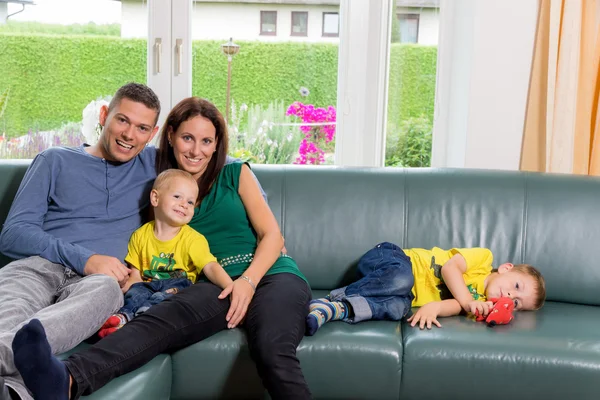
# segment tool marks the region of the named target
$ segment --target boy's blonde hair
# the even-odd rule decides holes
[[[546,297],[545,280],[540,272],[534,267],[528,264],[519,264],[513,266],[512,271],[518,272],[529,276],[533,278],[536,284],[535,291],[536,295],[534,305],[534,310],[540,309],[544,304]]]
[[[157,191],[164,187],[172,180],[178,177],[186,179],[197,188],[197,183],[191,174],[183,170],[177,169],[167,169],[158,175],[154,182],[152,189]]]

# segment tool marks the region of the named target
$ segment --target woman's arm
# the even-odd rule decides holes
[[[231,293],[231,306],[226,317],[229,329],[237,326],[243,319],[257,286],[262,278],[279,257],[284,242],[276,220],[268,205],[264,199],[249,167],[244,164],[241,170],[238,192],[244,205],[246,212],[253,227],[257,234],[258,244],[252,262],[243,275],[246,279],[238,279],[221,293],[219,298],[223,298]]]
[[[250,278],[256,286],[265,274],[278,258],[284,243],[278,224],[271,210],[265,201],[256,182],[248,166],[244,164],[241,171],[239,186],[239,193],[251,223],[258,236],[258,244],[252,262],[244,274]]]

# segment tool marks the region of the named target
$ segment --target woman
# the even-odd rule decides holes
[[[157,173],[169,168],[180,168],[192,174],[199,184],[199,198],[190,226],[207,237],[212,252],[234,281],[222,291],[210,282],[199,282],[150,309],[89,349],[73,355],[62,363],[50,355],[49,348],[45,349],[43,328],[35,319],[23,329],[30,347],[33,338],[39,336],[36,362],[39,367],[29,365],[27,371],[20,371],[35,399],[56,398],[75,398],[92,393],[116,377],[140,367],[159,354],[173,352],[206,338],[226,328],[234,328],[243,322],[247,333],[249,349],[263,383],[273,399],[307,399],[311,397],[296,355],[296,348],[304,334],[310,291],[308,284],[292,258],[281,254],[283,240],[275,218],[261,194],[259,187],[247,165],[240,163],[225,164],[228,145],[227,129],[223,116],[211,102],[194,97],[183,100],[172,109],[164,125],[157,157]]]

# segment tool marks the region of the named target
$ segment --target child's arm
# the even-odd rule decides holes
[[[493,305],[493,303],[474,300],[466,286],[463,275],[467,270],[467,266],[465,258],[460,254],[456,254],[443,265],[441,271],[444,282],[452,294],[454,298],[465,311],[473,313],[473,314],[477,311],[486,317]]]
[[[437,319],[437,317],[445,317],[457,315],[461,313],[461,307],[458,301],[454,299],[449,299],[447,300],[432,302],[426,304],[419,308],[417,312],[407,320],[413,327],[419,323],[420,329],[424,329],[425,325],[429,329],[431,329],[431,325],[433,324],[441,328],[441,325]]]
[[[232,279],[224,270],[219,263],[215,262],[210,262],[205,265],[202,271],[210,281],[218,286],[222,289],[224,289],[233,283]]]
[[[129,266],[130,272],[129,277],[127,281],[121,289],[124,294],[127,292],[134,283],[142,282],[143,281],[141,277],[140,271],[136,268],[130,265]]]

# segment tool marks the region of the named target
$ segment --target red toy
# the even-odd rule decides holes
[[[498,325],[508,324],[513,320],[514,316],[513,317],[514,304],[513,300],[507,297],[503,297],[499,298],[492,298],[488,300],[494,302],[494,306],[487,316],[487,318],[479,314],[479,312],[476,312],[476,321],[481,321],[485,320],[488,326],[492,327]]]

